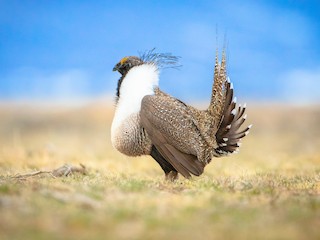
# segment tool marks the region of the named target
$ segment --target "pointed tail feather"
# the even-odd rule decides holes
[[[216,121],[220,119],[222,114],[226,95],[226,84],[228,81],[226,70],[226,57],[225,50],[223,50],[221,64],[219,63],[218,56],[218,50],[216,53],[214,71],[214,81],[212,89],[212,94],[211,101],[209,106],[208,111],[214,118]]]

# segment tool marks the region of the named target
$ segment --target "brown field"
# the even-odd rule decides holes
[[[0,104],[0,239],[257,239],[320,239],[320,106],[294,106],[270,104],[248,105],[248,123],[254,123],[251,133],[243,141],[240,153],[227,158],[214,159],[201,177],[186,180],[181,178],[175,183],[165,182],[161,168],[149,157],[131,158],[121,155],[110,146],[110,126],[113,114],[113,105],[95,103],[82,107],[67,107],[37,106],[18,104]],[[67,163],[77,166],[81,163],[86,166],[87,174],[75,173],[67,177],[53,177],[49,174],[42,174],[31,177],[17,178],[18,174],[31,173],[38,170],[53,170]]]

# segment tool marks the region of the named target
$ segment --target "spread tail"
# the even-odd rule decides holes
[[[246,113],[245,115],[246,106],[239,105],[236,109],[236,98],[233,98],[233,87],[227,75],[226,66],[226,57],[225,50],[223,50],[221,64],[219,63],[218,58],[218,53],[216,53],[214,72],[214,82],[212,92],[212,96],[210,104],[208,111],[213,118],[213,123],[216,129],[216,141],[218,146],[215,150],[214,156],[218,157],[223,156],[236,152],[240,146],[240,140],[249,133],[249,131],[252,125],[249,126],[242,130],[240,129],[246,119]]]

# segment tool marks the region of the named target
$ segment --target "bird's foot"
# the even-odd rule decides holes
[[[175,181],[178,179],[178,172],[174,171],[171,171],[165,174],[165,180],[168,181],[174,182]]]

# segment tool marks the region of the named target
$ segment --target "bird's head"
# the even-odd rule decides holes
[[[141,65],[144,63],[141,59],[135,56],[129,56],[121,59],[120,62],[117,63],[113,69],[113,71],[117,71],[122,75],[126,75],[130,69],[136,66]]]
[[[138,82],[141,83],[141,81],[146,81],[144,84],[146,89],[150,89],[149,82],[153,85],[158,85],[158,70],[161,68],[167,68],[169,67],[176,68],[180,67],[177,65],[179,57],[174,56],[169,53],[157,53],[153,51],[156,49],[153,49],[145,52],[138,57],[134,56],[128,56],[123,58],[114,66],[113,71],[118,71],[121,75],[120,79],[118,80],[116,96],[116,104],[120,97],[120,91],[123,86],[123,81],[128,81],[127,76],[128,72],[134,72],[133,68],[137,67],[136,70],[139,70],[138,66],[143,68],[140,68],[140,74],[143,70],[142,75],[136,77],[138,81],[133,81],[133,75],[128,79],[136,85],[139,85],[140,90],[143,84],[137,84]]]

